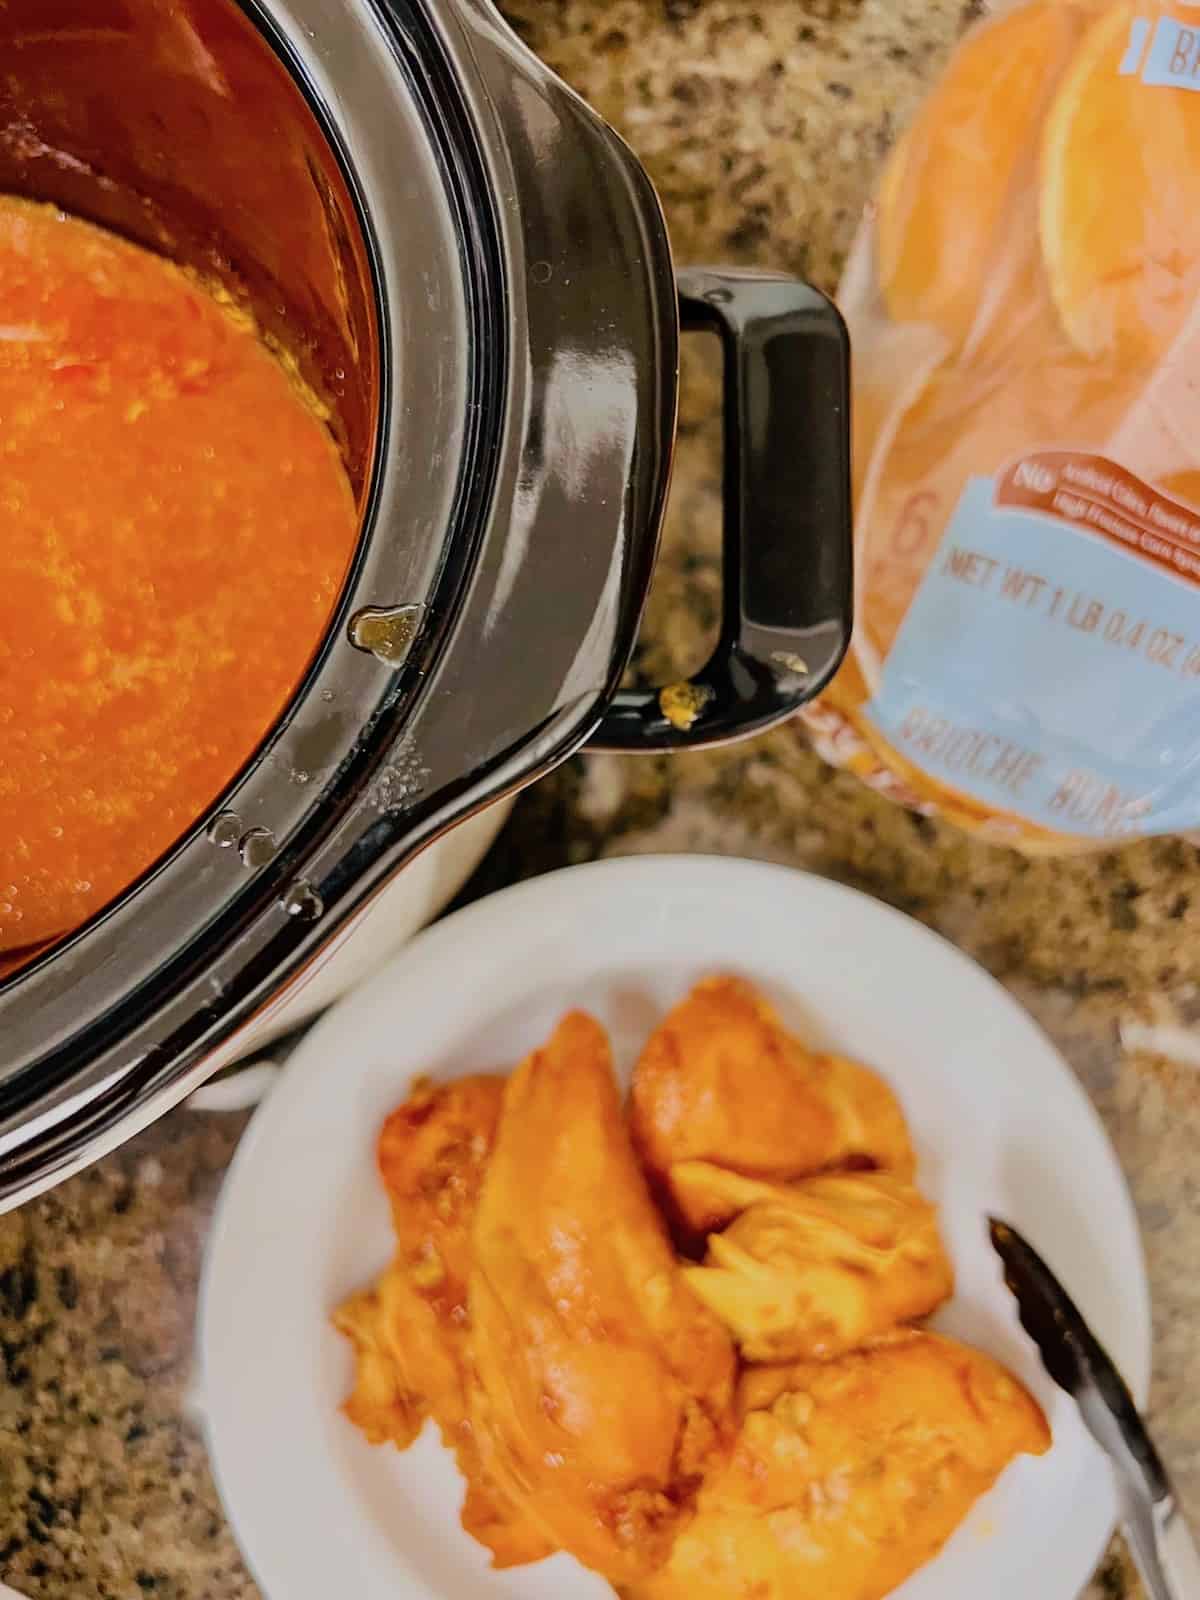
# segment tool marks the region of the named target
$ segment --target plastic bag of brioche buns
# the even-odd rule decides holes
[[[821,752],[906,803],[1030,851],[1067,850],[1200,827],[1200,0],[1032,0],[996,8],[969,32],[891,157],[842,284],[855,358],[856,634],[847,662],[807,719]]]

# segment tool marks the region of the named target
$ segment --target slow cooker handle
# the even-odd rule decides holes
[[[852,614],[849,339],[839,312],[823,294],[796,279],[744,271],[696,268],[678,273],[681,326],[720,334],[724,358],[724,559],[722,631],[712,658],[694,678],[663,688],[637,688],[618,693],[589,743],[606,750],[657,751],[719,743],[757,732],[788,717],[816,695],[832,677],[849,643]]]

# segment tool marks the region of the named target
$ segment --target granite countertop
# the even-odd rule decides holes
[[[664,850],[720,851],[802,865],[869,890],[953,938],[992,971],[1042,1023],[1076,1069],[1104,1118],[1135,1192],[1156,1306],[1152,1423],[1194,1519],[1200,1525],[1200,1060],[1200,850],[1178,839],[1144,843],[1108,856],[1031,862],[901,811],[818,761],[791,728],[729,750],[668,760],[578,759],[528,793],[466,897],[554,866],[605,855]],[[221,1513],[189,1401],[196,1288],[206,1225],[245,1117],[180,1111],[65,1187],[0,1221],[0,1576],[36,1600],[247,1600],[256,1594]],[[508,11],[521,34],[624,133],[650,168],[668,211],[678,258],[777,265],[832,288],[883,153],[974,8],[957,0],[512,0]],[[702,341],[687,352],[681,450],[666,539],[641,655],[661,680],[697,665],[718,608],[718,377]],[[1115,1544],[1090,1595],[1114,1600],[1140,1592]]]

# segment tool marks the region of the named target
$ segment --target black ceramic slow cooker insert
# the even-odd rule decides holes
[[[19,1201],[134,1133],[234,1054],[239,1031],[275,1003],[403,862],[458,820],[539,775],[585,742],[615,750],[663,750],[736,738],[787,716],[827,683],[847,644],[850,621],[848,346],[838,314],[814,289],[772,274],[673,269],[663,217],[647,177],[617,136],[527,52],[485,0],[6,0],[0,12],[0,189],[53,201],[223,279],[299,357],[307,378],[329,398],[363,513],[358,553],[328,633],[285,714],[224,796],[154,868],[86,926],[0,983],[0,1206]],[[689,685],[621,691],[652,569],[674,443],[680,321],[719,332],[726,361],[725,615],[714,657]]]

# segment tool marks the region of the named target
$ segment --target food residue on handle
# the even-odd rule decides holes
[[[682,681],[663,688],[659,693],[659,705],[664,718],[677,730],[685,732],[692,728],[705,708],[713,698],[713,690],[707,686],[689,681]]]

